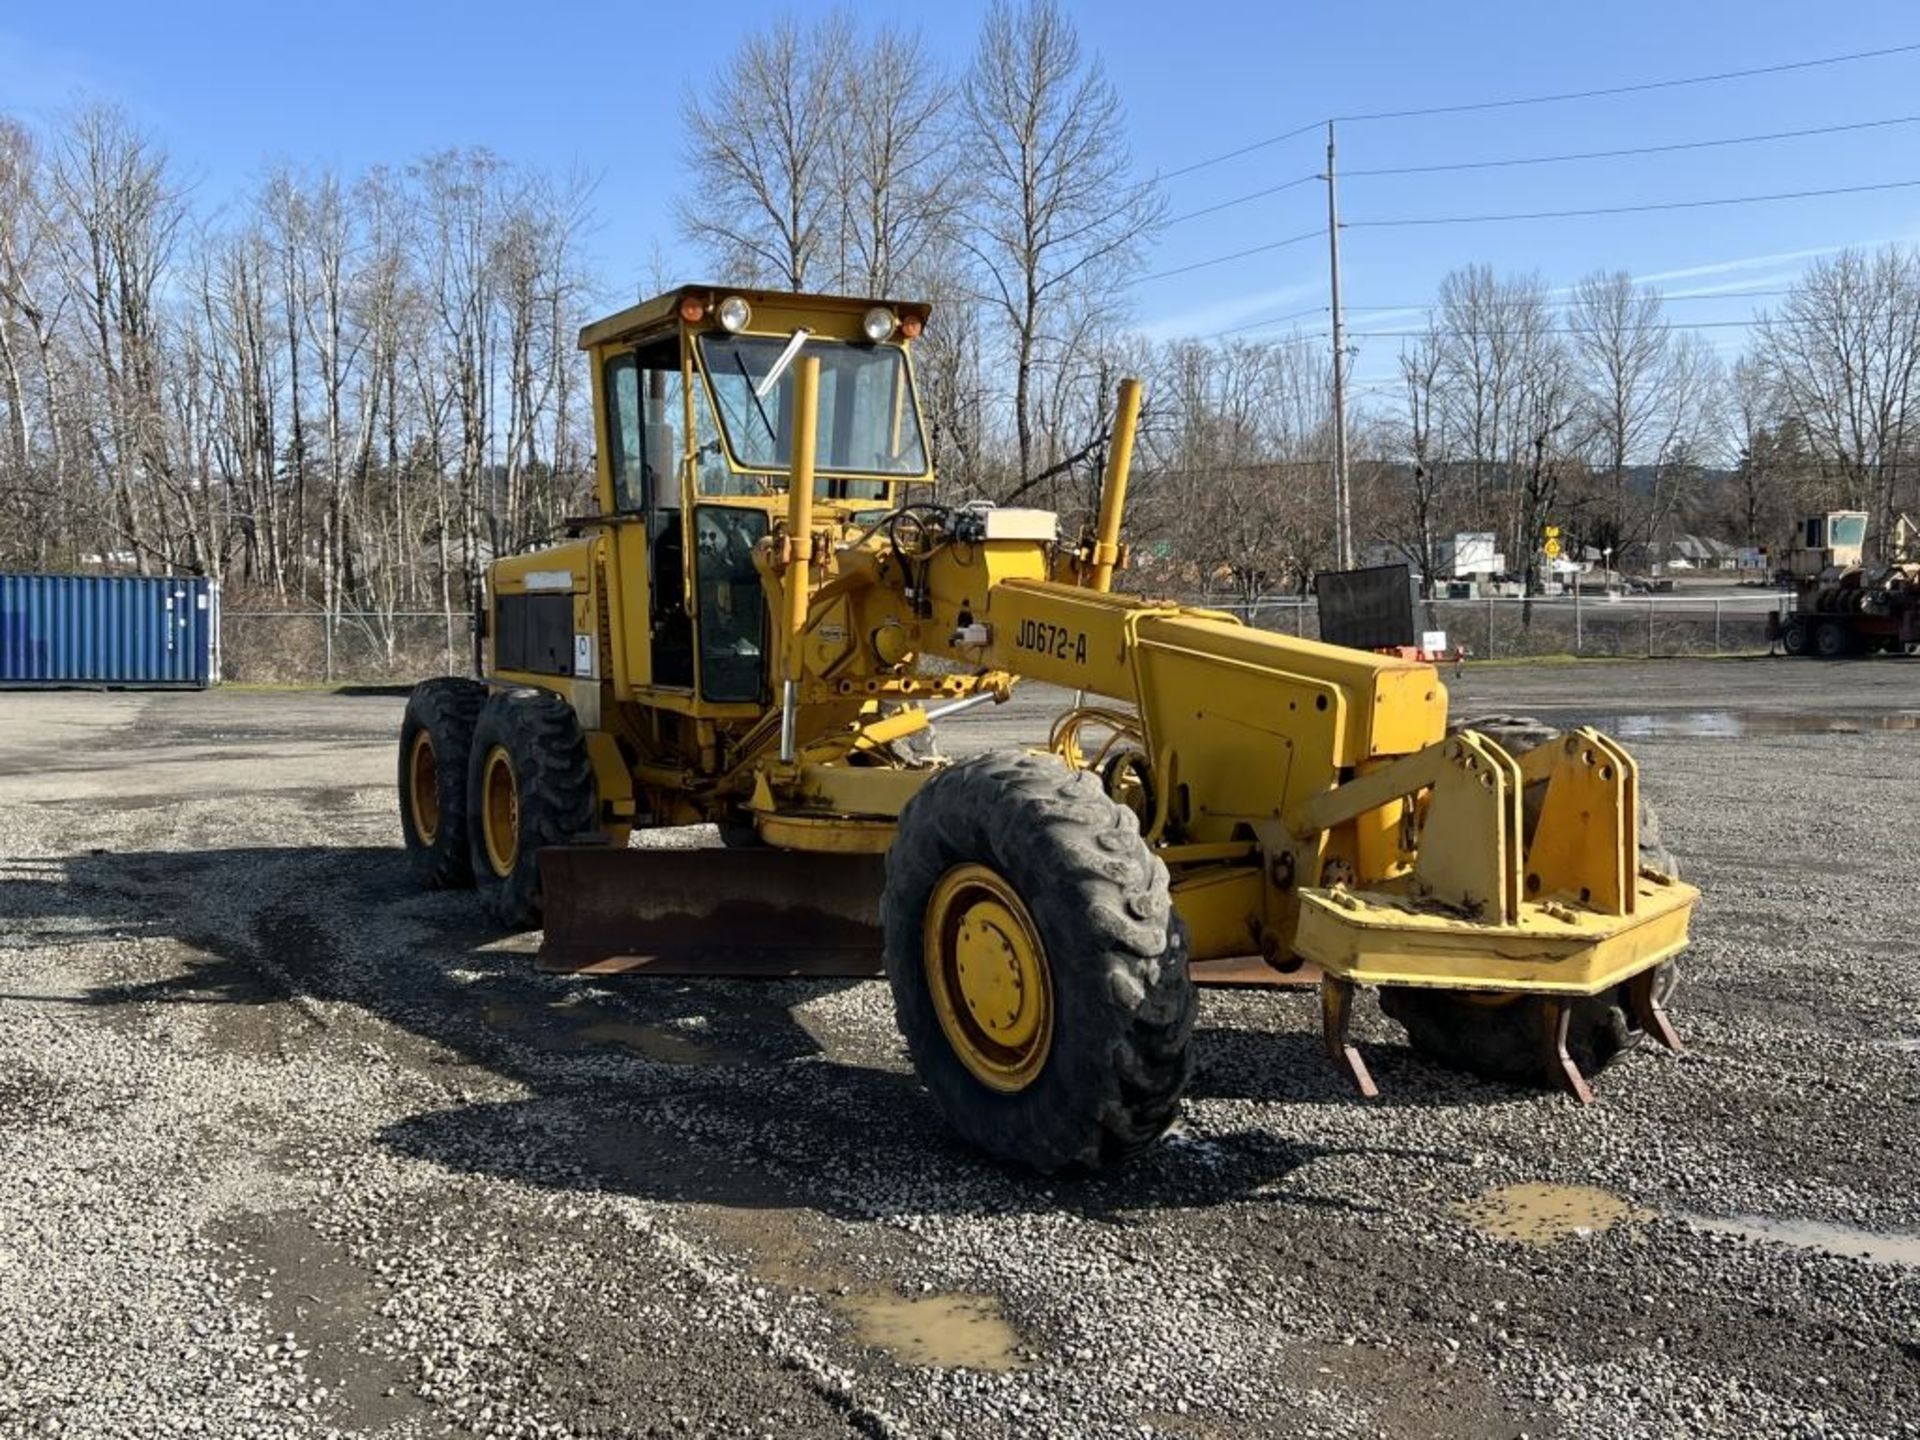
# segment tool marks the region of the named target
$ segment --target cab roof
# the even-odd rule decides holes
[[[646,338],[677,327],[682,300],[699,299],[707,313],[725,296],[740,295],[757,311],[764,307],[785,312],[816,311],[856,319],[874,306],[885,305],[902,318],[914,318],[924,324],[932,307],[920,302],[691,283],[666,292],[582,327],[578,343],[580,349]]]

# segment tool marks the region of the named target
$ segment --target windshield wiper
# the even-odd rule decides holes
[[[804,327],[798,327],[756,389],[756,397],[761,398],[771,392],[811,336],[811,332]]]
[[[750,396],[766,430],[769,441],[777,445],[778,438],[776,430],[762,401],[761,395],[745,365],[739,349],[735,348],[732,353],[734,364],[746,385]]]

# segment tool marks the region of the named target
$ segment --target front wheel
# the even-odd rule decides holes
[[[481,711],[471,746],[467,780],[471,865],[481,902],[491,917],[507,929],[536,929],[541,922],[537,854],[539,848],[585,840],[592,834],[598,807],[596,788],[583,734],[571,706],[555,693],[531,688],[495,692]]]
[[[1187,972],[1184,933],[1171,907],[1166,868],[1143,841],[1134,813],[1107,797],[1094,774],[1069,770],[1053,757],[1003,752],[971,758],[935,775],[903,810],[897,839],[888,853],[883,909],[886,963],[899,1025],[918,1073],[944,1118],[966,1141],[996,1156],[1044,1172],[1119,1164],[1152,1144],[1173,1120],[1191,1069],[1190,1044],[1197,999]]]
[[[1452,990],[1389,986],[1379,992],[1381,1011],[1402,1025],[1414,1051],[1442,1066],[1517,1085],[1558,1084],[1547,1050],[1549,1005],[1537,996],[1488,994]],[[1582,1074],[1591,1078],[1642,1042],[1645,1034],[1635,1025],[1625,983],[1599,994],[1573,1000],[1567,1051]],[[1677,987],[1678,971],[1671,960],[1655,971],[1654,998],[1663,1008]]]
[[[1810,641],[1809,628],[1804,620],[1796,618],[1788,621],[1781,630],[1781,643],[1784,653],[1789,656],[1799,657],[1804,656],[1810,651]]]

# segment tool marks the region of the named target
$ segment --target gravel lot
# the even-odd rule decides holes
[[[1633,745],[1682,866],[1707,893],[1675,1013],[1690,1052],[1635,1055],[1602,1078],[1597,1106],[1460,1078],[1417,1061],[1368,1001],[1358,1024],[1384,1098],[1359,1103],[1320,1058],[1310,995],[1209,992],[1202,1009],[1199,1067],[1182,1127],[1142,1163],[1114,1177],[1042,1182],[988,1165],[949,1141],[907,1069],[879,983],[584,982],[535,974],[528,940],[489,936],[465,897],[411,891],[399,857],[390,750],[403,702],[395,696],[16,694],[0,706],[0,1353],[0,1436],[989,1435],[1920,1435],[1920,976],[1913,964],[1920,663],[1777,660],[1472,670],[1452,682],[1456,709],[1606,718]],[[1044,708],[1032,700],[951,725],[948,748],[1038,737]]]

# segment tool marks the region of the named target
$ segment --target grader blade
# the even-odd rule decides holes
[[[756,978],[809,977],[873,977],[883,973],[879,903],[884,879],[883,856],[822,854],[774,849],[612,849],[601,847],[548,847],[539,852],[545,931],[538,959],[539,969],[563,973]]]
[[[585,846],[544,848],[539,852],[545,931],[537,962],[540,970],[557,973],[726,978],[869,978],[883,974],[879,908],[884,879],[884,857],[864,854],[839,855],[774,849],[613,849]],[[1308,964],[1282,973],[1255,956],[1195,960],[1190,967],[1193,983],[1206,987],[1293,988],[1317,984],[1320,972]]]

